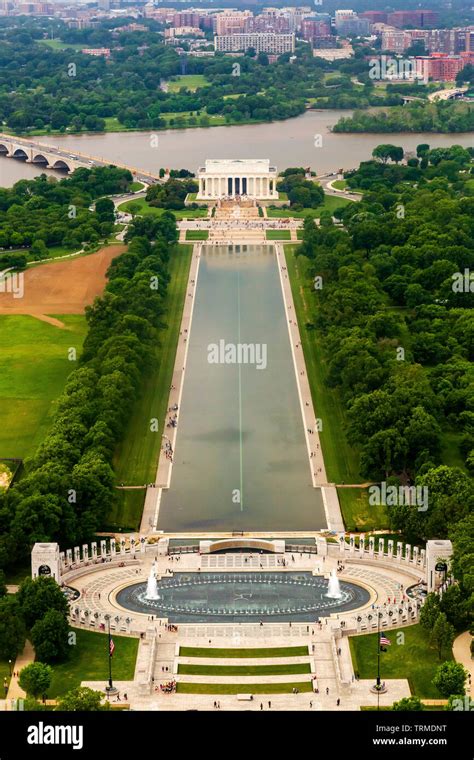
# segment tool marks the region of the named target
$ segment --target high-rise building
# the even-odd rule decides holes
[[[227,35],[246,32],[250,18],[253,19],[253,13],[247,10],[243,11],[238,11],[228,10],[214,16],[215,31],[217,35]]]
[[[359,14],[361,18],[366,18],[371,24],[376,23],[387,23],[388,12],[382,11],[367,11]]]
[[[289,52],[294,52],[295,46],[295,36],[293,33],[287,34],[263,33],[236,33],[225,35],[216,35],[214,39],[215,50],[219,52],[236,52],[245,51],[251,48],[255,49],[256,53],[265,52],[279,55]]]
[[[388,51],[396,53],[402,53],[411,45],[411,38],[407,32],[392,27],[386,29],[382,32],[381,49],[384,51]]]
[[[423,27],[434,26],[438,20],[439,16],[438,12],[430,10],[414,10],[412,11],[396,11],[388,14],[387,23],[396,27],[401,28],[409,26],[417,28],[418,27]]]
[[[432,79],[436,81],[454,82],[458,73],[469,63],[474,63],[474,53],[466,52],[456,56],[451,56],[441,53],[434,54],[430,56],[421,56],[416,58],[416,66],[418,75],[424,79]]]
[[[303,39],[309,42],[313,43],[316,38],[321,37],[328,37],[331,32],[331,27],[325,22],[312,17],[308,17],[302,20],[301,29]]]

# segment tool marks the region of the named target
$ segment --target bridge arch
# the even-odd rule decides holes
[[[28,156],[26,152],[22,149],[22,148],[18,147],[12,152],[12,157],[16,159],[23,160],[27,160]]]
[[[40,153],[33,156],[32,163],[41,164],[48,166],[49,162],[48,159],[42,154]]]
[[[70,166],[63,160],[62,159],[58,159],[53,163],[55,164],[50,163],[50,168],[53,169],[57,170],[70,172],[71,170]]]
[[[7,145],[0,143],[0,155],[8,155],[10,151],[10,149]]]

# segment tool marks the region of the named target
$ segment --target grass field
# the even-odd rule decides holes
[[[186,230],[186,240],[193,241],[198,240],[207,240],[209,235],[208,230]]]
[[[219,666],[192,664],[180,664],[178,667],[178,674],[185,675],[204,675],[227,676],[244,676],[279,675],[289,675],[310,673],[311,669],[309,663],[288,663],[290,664],[266,665],[253,665],[237,666],[227,665]]]
[[[119,211],[131,213],[133,208],[133,214],[161,216],[166,209],[157,207],[150,206],[144,198],[138,198],[133,200],[127,201],[119,206]],[[171,210],[177,219],[207,217],[208,207],[195,209],[189,208],[175,210]]]
[[[358,488],[338,488],[338,495],[346,529],[350,531],[368,531],[378,529],[385,529],[389,527],[387,508],[382,505],[369,505],[367,490]]]
[[[107,681],[109,664],[108,659],[108,636],[100,633],[73,629],[76,634],[76,645],[71,647],[70,657],[67,661],[53,666],[53,676],[51,686],[48,692],[48,698],[55,698],[80,685],[81,681]],[[135,638],[120,636],[113,634],[113,639],[115,647],[112,663],[112,672],[114,680],[133,680],[139,640]]]
[[[451,649],[445,650],[441,662],[438,658],[437,652],[428,645],[426,633],[419,624],[390,631],[388,635],[392,643],[387,652],[381,653],[381,679],[408,679],[412,694],[421,698],[436,699],[442,699],[441,695],[431,682],[435,674],[436,669],[443,661],[452,659]],[[366,635],[356,636],[349,639],[354,670],[359,673],[360,679],[375,679],[377,674],[377,633]],[[397,645],[397,633],[403,634],[405,642]]]
[[[308,656],[308,646],[288,647],[260,648],[207,648],[191,647],[181,646],[179,652],[179,657],[202,657],[209,658],[213,657],[220,658],[246,658],[287,657]]]
[[[306,329],[305,325],[314,321],[315,299],[311,291],[307,271],[310,262],[304,257],[295,255],[298,245],[285,245],[286,259],[299,326],[311,391],[317,417],[322,419],[323,427],[320,434],[327,474],[330,482],[351,484],[362,483],[358,470],[358,451],[347,442],[344,432],[346,421],[343,405],[336,389],[329,388],[325,385],[326,361],[316,331]]]
[[[45,436],[54,414],[54,401],[62,392],[67,376],[78,364],[68,360],[68,348],[75,347],[79,356],[86,331],[85,318],[81,315],[64,315],[57,317],[66,325],[66,329],[59,328],[29,316],[13,315],[0,315],[0,333],[2,337],[0,356],[0,457],[14,457],[25,458],[31,456]]]
[[[291,240],[291,234],[290,230],[266,230],[266,240]]]
[[[170,282],[168,289],[165,319],[166,327],[161,330],[159,335],[160,345],[157,349],[154,367],[145,380],[140,398],[136,402],[124,439],[117,449],[114,462],[118,484],[123,482],[127,485],[140,485],[150,482],[154,478],[161,445],[162,426],[164,422],[172,376],[192,253],[192,245],[178,245],[171,258],[169,266]],[[118,491],[118,503],[107,519],[108,527],[136,530],[139,526],[145,491]],[[159,432],[150,432],[149,421],[152,417],[158,419],[160,427]]]
[[[263,684],[216,684],[194,683],[177,683],[177,693],[200,694],[214,694],[218,695],[233,694],[266,694],[291,693],[295,687],[301,693],[308,692],[312,692],[312,684],[309,680],[308,682],[285,683]]]
[[[45,45],[56,51],[67,49],[76,50],[81,50],[85,45],[78,43],[65,43],[58,39],[40,39],[38,42]]]
[[[291,209],[275,208],[267,207],[267,216],[270,218],[286,217],[303,218],[309,215],[318,218],[323,210],[332,212],[336,209],[344,206],[350,203],[355,202],[342,197],[340,198],[333,196],[326,195],[323,204],[322,204],[316,208],[306,208],[301,211],[296,211]]]
[[[177,92],[182,88],[185,88],[193,92],[200,88],[211,85],[209,81],[204,75],[196,74],[194,75],[181,75],[168,82],[168,91],[172,93]]]

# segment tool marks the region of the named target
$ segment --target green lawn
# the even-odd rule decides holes
[[[266,231],[266,240],[291,240],[291,234],[290,230],[274,230],[270,229]]]
[[[172,376],[192,253],[192,245],[179,245],[173,251],[169,265],[170,280],[166,301],[165,326],[160,332],[159,337],[160,345],[157,349],[153,369],[148,373],[143,385],[141,395],[135,404],[133,413],[130,417],[130,422],[122,443],[118,446],[114,460],[117,483],[124,483],[128,485],[140,485],[151,482],[154,478],[161,446],[161,441]],[[137,529],[140,522],[145,491],[118,491],[118,503],[108,516],[107,522],[108,527]],[[150,431],[149,421],[153,418],[158,419],[160,427],[158,432]]]
[[[346,422],[345,411],[337,390],[326,386],[324,381],[326,373],[326,360],[321,347],[318,334],[315,330],[308,330],[305,325],[314,321],[316,298],[311,290],[309,278],[306,273],[310,262],[304,257],[295,255],[298,245],[285,245],[286,260],[291,283],[294,302],[300,328],[301,338],[316,416],[322,420],[323,428],[320,434],[327,474],[330,482],[351,484],[363,482],[359,474],[359,457],[356,448],[349,444],[344,433]]]
[[[333,188],[337,189],[338,190],[343,190],[345,189],[347,185],[347,181],[343,179],[344,180],[335,180],[331,183]]]
[[[293,664],[289,664],[245,666],[232,666],[234,665],[217,666],[193,664],[179,664],[178,669],[178,674],[183,675],[204,675],[227,676],[249,676],[297,674],[311,673],[311,669],[309,663],[299,663]]]
[[[303,218],[309,215],[319,219],[322,211],[327,211],[334,212],[335,209],[342,207],[350,203],[355,202],[341,196],[341,198],[329,195],[325,195],[324,203],[316,208],[306,208],[301,211],[291,210],[293,209],[273,208],[267,207],[267,216],[270,218],[286,217]]]
[[[385,506],[373,506],[369,505],[367,489],[353,488],[337,488],[338,492],[339,500],[346,530],[353,531],[368,531],[378,529],[385,529],[389,527],[387,510]]]
[[[145,216],[148,215],[161,216],[166,209],[158,207],[150,206],[144,198],[137,198],[120,204],[119,211],[131,213],[137,214]],[[171,211],[177,219],[190,218],[197,218],[206,217],[208,212],[207,207],[194,209],[187,208]]]
[[[58,39],[42,39],[37,41],[51,48],[56,51],[67,49],[80,50],[87,46],[86,44],[72,43],[65,43]]]
[[[297,688],[300,693],[309,692],[313,692],[312,684],[309,680],[308,682],[285,683],[263,684],[215,684],[193,683],[177,683],[177,693],[200,694],[227,694],[231,695],[240,694],[265,694],[292,693],[293,689]]]
[[[191,75],[181,75],[168,82],[168,91],[171,93],[178,92],[182,87],[192,91],[195,91],[200,88],[208,86],[211,84],[207,78],[203,75],[197,74]]]
[[[181,646],[179,652],[179,657],[202,657],[209,658],[213,657],[220,658],[247,658],[286,657],[308,656],[308,646],[286,647],[262,648],[205,648]]]
[[[81,315],[60,315],[56,317],[66,325],[66,329],[61,329],[29,316],[11,315],[0,315],[0,334],[2,338],[0,357],[0,458],[25,458],[31,456],[44,438],[54,416],[54,401],[62,392],[68,375],[78,364],[68,360],[68,349],[75,346],[79,357],[86,332],[85,318]]]
[[[186,240],[193,241],[198,240],[207,240],[209,235],[208,230],[186,230]]]
[[[53,666],[53,676],[51,686],[48,692],[48,698],[55,698],[80,685],[81,681],[107,681],[109,664],[108,659],[108,638],[106,634],[81,630],[73,629],[76,634],[76,645],[72,646],[69,659],[65,662]],[[126,681],[133,680],[139,640],[135,638],[120,636],[113,634],[113,639],[115,646],[114,654],[112,660],[112,671],[113,679]]]
[[[438,659],[437,651],[428,645],[427,633],[419,624],[392,630],[386,633],[392,643],[387,652],[381,654],[381,679],[408,679],[412,694],[426,699],[442,699],[441,695],[431,682],[435,674],[436,669],[443,661],[452,659],[452,653],[450,649],[445,652],[442,661]],[[356,636],[349,639],[354,669],[359,675],[361,679],[371,679],[375,680],[377,672],[377,633],[366,635]],[[404,643],[397,645],[397,636],[399,632],[404,635]]]
[[[144,184],[141,182],[135,181],[130,184],[129,189],[132,192],[137,192],[141,191],[144,187]]]

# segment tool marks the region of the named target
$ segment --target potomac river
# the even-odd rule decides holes
[[[472,145],[473,133],[449,134],[426,133],[342,134],[331,133],[330,129],[341,116],[351,116],[351,111],[331,110],[315,111],[311,110],[296,118],[268,123],[238,126],[168,130],[153,132],[129,132],[37,137],[39,141],[90,154],[126,164],[139,169],[158,173],[160,168],[187,168],[194,171],[208,158],[268,158],[280,170],[292,166],[309,166],[319,174],[357,167],[359,162],[370,158],[373,148],[380,143],[391,143],[402,146],[406,150],[415,150],[419,143],[429,143],[433,148],[457,144],[467,147]],[[33,177],[42,172],[42,168],[9,159],[0,158],[0,186],[10,186],[20,179]]]

